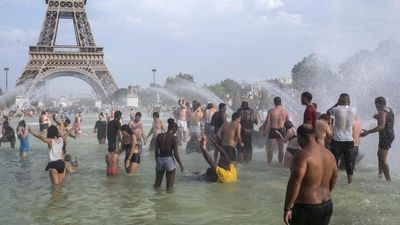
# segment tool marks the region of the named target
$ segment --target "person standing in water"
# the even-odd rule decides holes
[[[166,173],[166,184],[168,192],[172,192],[175,180],[176,170],[175,159],[179,165],[182,173],[184,168],[179,156],[178,147],[178,141],[175,135],[179,127],[171,117],[168,121],[168,129],[166,133],[162,133],[157,136],[155,146],[156,175],[154,186],[155,189],[159,189],[162,183],[164,173]]]
[[[185,106],[185,101],[183,97],[181,97],[178,101],[179,109],[178,107],[177,120],[177,124],[179,129],[181,133],[182,134],[178,135],[178,139],[179,145],[182,145],[183,142],[186,142],[187,132],[188,127],[187,122],[187,111],[188,109],[186,105]]]
[[[372,133],[379,132],[378,157],[378,169],[379,173],[378,177],[382,177],[382,173],[383,173],[387,181],[391,181],[389,170],[389,166],[387,162],[387,156],[392,143],[395,138],[394,130],[395,118],[394,114],[391,108],[386,105],[386,101],[384,97],[379,97],[375,99],[375,105],[378,113],[372,117],[377,120],[378,125],[372,129],[362,131],[361,136],[364,137]]]
[[[215,127],[214,128],[214,135],[216,139],[216,143],[221,146],[222,142],[223,141],[218,138],[217,134],[222,125],[227,122],[227,114],[226,116],[227,105],[224,103],[220,103],[219,106],[219,111],[215,112],[212,117],[211,120],[211,126]],[[218,157],[218,152],[216,149],[214,152],[214,161],[217,161]]]
[[[323,146],[329,149],[330,149],[330,143],[333,133],[332,129],[331,120],[330,116],[327,114],[322,114],[316,122],[316,127],[317,141]]]
[[[332,115],[334,117],[333,134],[333,139],[331,143],[331,150],[335,157],[338,164],[340,158],[343,153],[344,159],[346,171],[347,176],[348,184],[351,184],[352,182],[354,167],[352,164],[352,153],[354,145],[353,132],[353,124],[355,116],[355,109],[350,106],[350,98],[348,94],[344,93],[340,95],[337,103],[332,107],[328,110],[328,114]]]
[[[301,96],[301,101],[302,105],[305,105],[306,107],[304,114],[303,124],[304,123],[309,123],[313,125],[313,129],[314,128],[316,127],[317,113],[316,109],[313,104],[312,101],[312,94],[308,92],[303,92]]]
[[[106,173],[113,176],[117,175],[118,171],[119,146],[119,141],[117,141],[122,139],[122,135],[120,130],[121,126],[120,120],[121,120],[122,115],[121,111],[116,111],[114,114],[113,120],[111,120],[108,124],[107,130],[108,148],[108,153],[105,157],[105,159],[107,166]]]
[[[284,145],[280,137],[277,133],[277,131],[283,134],[285,130],[284,129],[284,123],[289,120],[288,111],[282,106],[281,97],[274,97],[274,107],[268,111],[267,118],[262,126],[263,127],[262,131],[264,136],[267,136],[268,139],[266,148],[267,150],[267,164],[271,164],[274,150],[274,147],[277,143],[278,149],[278,160],[281,165],[283,163],[284,153]],[[268,132],[268,136],[267,135]]]
[[[220,140],[221,138],[222,148],[229,156],[230,160],[236,162],[236,158],[237,154],[236,150],[236,146],[244,147],[244,145],[241,136],[241,128],[240,119],[241,119],[239,114],[235,112],[232,116],[231,122],[228,122],[222,125],[217,135]]]
[[[134,174],[134,173],[138,172],[140,164],[140,155],[137,146],[137,140],[136,136],[133,132],[129,126],[129,125],[126,124],[121,127],[122,139],[122,151],[125,151],[125,169],[127,174],[130,175]]]
[[[78,112],[75,117],[74,123],[75,129],[75,135],[79,135],[84,133],[83,132],[81,128],[82,116],[82,112]]]
[[[137,140],[137,146],[140,154],[142,153],[143,149],[143,145],[146,145],[146,138],[144,128],[144,126],[141,120],[142,114],[139,112],[138,111],[135,115],[134,120],[132,120],[129,122],[129,126],[136,136]]]
[[[291,170],[291,174],[287,186],[284,208],[284,212],[283,216],[284,222],[288,225],[328,225],[333,212],[333,204],[331,200],[331,193],[336,183],[337,175],[337,167],[335,159],[331,152],[326,149],[316,141],[316,135],[315,130],[311,124],[304,124],[299,127],[297,131],[299,144],[303,150],[298,152],[294,158]]]
[[[27,155],[30,149],[28,137],[29,137],[29,132],[27,128],[26,129],[26,124],[24,120],[23,120],[18,123],[17,132],[17,137],[19,138],[20,142],[20,147],[19,149],[21,158],[25,158]]]
[[[281,138],[283,142],[284,143],[288,143],[285,154],[284,159],[284,167],[289,168],[291,167],[293,159],[298,151],[301,149],[298,142],[297,137],[297,132],[292,122],[290,121],[286,121],[284,125],[284,126],[286,130],[285,136],[284,136],[278,131],[276,131],[277,133]]]
[[[165,132],[165,129],[163,123],[159,117],[160,117],[159,113],[157,112],[153,112],[153,120],[152,127],[148,134],[146,138],[147,141],[152,134],[152,138],[150,142],[149,151],[154,151],[155,147],[155,140],[158,134]]]
[[[248,103],[247,101],[243,101],[240,108],[239,108],[237,112],[238,112],[241,118],[241,136],[244,144],[244,148],[238,147],[238,162],[242,162],[247,164],[251,159],[253,154],[253,149],[252,145],[254,125],[258,125],[258,119],[256,114],[253,109],[250,108]]]
[[[93,131],[93,134],[97,136],[98,142],[100,144],[104,144],[106,143],[107,131],[107,123],[104,117],[104,115],[102,112],[99,114],[99,118],[98,121],[96,121]]]
[[[50,178],[53,185],[58,185],[63,183],[65,174],[65,163],[63,159],[63,149],[64,141],[68,136],[73,129],[68,132],[62,136],[60,135],[57,126],[51,125],[47,130],[47,137],[42,136],[39,132],[32,131],[29,127],[29,132],[35,137],[42,141],[48,145],[49,153],[49,162],[46,168],[49,172]]]

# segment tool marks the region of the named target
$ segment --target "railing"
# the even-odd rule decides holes
[[[68,46],[56,46],[52,47],[48,46],[30,46],[30,52],[33,53],[95,53],[102,54],[103,52],[103,48],[93,47],[88,47]]]

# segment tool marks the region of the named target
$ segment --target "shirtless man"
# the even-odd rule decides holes
[[[222,149],[229,155],[230,160],[235,162],[236,160],[236,146],[239,144],[240,147],[244,147],[244,145],[241,138],[241,128],[240,119],[241,119],[239,114],[235,112],[232,116],[231,122],[225,123],[222,125],[217,134],[217,136],[221,141],[222,145]]]
[[[309,124],[304,124],[298,128],[297,132],[298,136],[298,141],[302,149],[295,156],[291,169],[291,175],[288,182],[284,207],[284,212],[283,216],[284,222],[288,225],[328,225],[333,211],[333,205],[331,199],[331,193],[336,183],[337,175],[337,167],[335,158],[331,152],[327,150],[316,141],[316,136],[315,129]]]
[[[195,101],[194,100],[192,108],[193,106],[193,108],[191,112],[190,113],[190,125],[189,129],[190,133],[190,138],[186,148],[187,150],[190,149],[197,149],[199,150],[198,140],[200,136],[201,129],[200,125],[203,118],[203,113],[201,108],[201,104]],[[193,146],[193,143],[195,143],[195,146]]]
[[[281,104],[281,97],[274,97],[274,107],[268,111],[267,117],[262,127],[263,127],[262,131],[264,136],[267,136],[268,131],[268,137],[266,149],[267,151],[267,164],[271,164],[273,156],[274,149],[274,145],[278,144],[278,159],[280,164],[284,163],[283,162],[284,152],[284,145],[282,140],[280,136],[276,132],[284,133],[284,123],[289,120],[287,111]]]
[[[329,144],[333,134],[330,116],[327,114],[322,114],[316,122],[316,127],[317,141],[323,146],[329,149],[330,149]]]
[[[179,108],[178,109],[178,116],[177,120],[178,130],[180,130],[180,132],[182,132],[180,136],[178,134],[178,139],[179,145],[182,145],[182,142],[186,142],[187,130],[187,108],[185,104],[185,101],[183,97],[181,97],[178,101]]]
[[[137,145],[139,152],[139,154],[141,154],[143,149],[143,145],[146,145],[146,138],[144,128],[144,126],[141,120],[142,114],[139,112],[138,111],[135,115],[134,119],[130,121],[128,125],[136,136],[137,140]]]
[[[155,147],[155,141],[158,134],[165,132],[165,129],[162,122],[159,117],[159,113],[157,112],[153,112],[153,122],[152,127],[148,134],[146,138],[147,141],[152,134],[152,140],[151,138],[150,144],[149,151],[154,151]]]

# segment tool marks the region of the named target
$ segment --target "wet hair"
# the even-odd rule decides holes
[[[330,119],[330,116],[327,114],[321,114],[319,117],[319,119],[328,120]]]
[[[274,101],[274,105],[277,106],[281,105],[282,102],[280,97],[276,97],[272,100]]]
[[[119,118],[119,120],[122,116],[122,112],[118,110],[119,111],[115,111],[114,114],[114,119]]]
[[[207,109],[209,109],[213,108],[213,104],[212,103],[208,103],[207,105]]]
[[[167,120],[168,124],[168,131],[173,130],[171,129],[176,129],[176,130],[178,129],[178,125],[177,124],[173,118],[170,118]]]
[[[237,120],[239,117],[240,119],[240,114],[236,112],[234,114],[233,112],[231,119],[232,117],[232,121]]]
[[[54,139],[54,138],[58,138],[59,136],[59,132],[57,127],[53,125],[51,125],[47,130],[47,138]]]
[[[142,117],[142,114],[139,112],[138,111],[135,115],[135,117]]]
[[[309,101],[313,100],[312,99],[312,94],[309,92],[304,92],[301,94],[301,98],[302,97],[308,100]]]
[[[381,97],[377,97],[375,100],[375,104],[379,105],[384,106],[386,105],[386,101],[384,97],[380,96]]]
[[[18,124],[19,127],[24,127],[25,128],[26,127],[26,123],[25,120],[21,120]]]
[[[248,102],[246,101],[242,101],[241,106],[241,108],[248,108],[249,106]]]
[[[65,119],[64,124],[71,124],[71,123],[70,119],[66,118],[68,119]]]
[[[153,117],[157,118],[161,117],[160,116],[158,112],[153,112]]]
[[[103,112],[100,112],[99,115],[100,116],[104,117],[104,116]]]
[[[299,126],[297,130],[298,137],[299,136],[307,139],[309,136],[317,134],[316,133],[316,132],[315,128],[311,127],[313,126],[309,124],[304,124],[300,126]]]
[[[8,120],[7,120],[3,122],[3,126],[6,127],[10,126],[9,125],[9,124]]]
[[[284,127],[287,129],[289,129],[293,127],[294,127],[293,123],[289,120],[284,123]]]
[[[340,104],[338,105],[343,105],[350,104],[350,96],[346,93],[342,93],[339,97],[338,103]]]
[[[127,132],[129,135],[132,135],[133,133],[132,129],[128,126],[130,125],[125,124],[121,126],[120,130],[123,131]]]
[[[43,111],[42,110],[41,115],[45,115],[46,113],[47,112]]]
[[[219,106],[219,110],[222,110],[225,106],[226,108],[226,104],[224,103],[220,103]]]

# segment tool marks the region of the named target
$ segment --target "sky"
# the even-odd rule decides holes
[[[400,0],[388,0],[382,1],[368,0],[222,0],[87,0],[86,10],[95,40],[98,47],[104,47],[106,64],[120,88],[132,85],[146,87],[153,82],[152,69],[156,69],[156,83],[163,84],[166,78],[182,72],[193,74],[197,84],[211,84],[229,78],[239,81],[253,82],[271,78],[290,77],[292,67],[310,53],[318,53],[327,57],[333,68],[361,49],[374,49],[380,41],[388,39],[400,40]],[[17,78],[21,75],[28,60],[28,47],[37,43],[47,7],[44,0],[0,0],[0,68],[9,67],[9,87],[13,87]],[[73,30],[70,21],[62,21],[57,41],[58,44],[71,44],[73,39]],[[86,93],[91,91],[88,85],[76,78],[56,78],[49,85],[66,84],[76,84],[77,89]],[[0,69],[0,87],[5,88],[5,72]],[[69,86],[62,85],[56,90],[60,92],[70,90]]]

